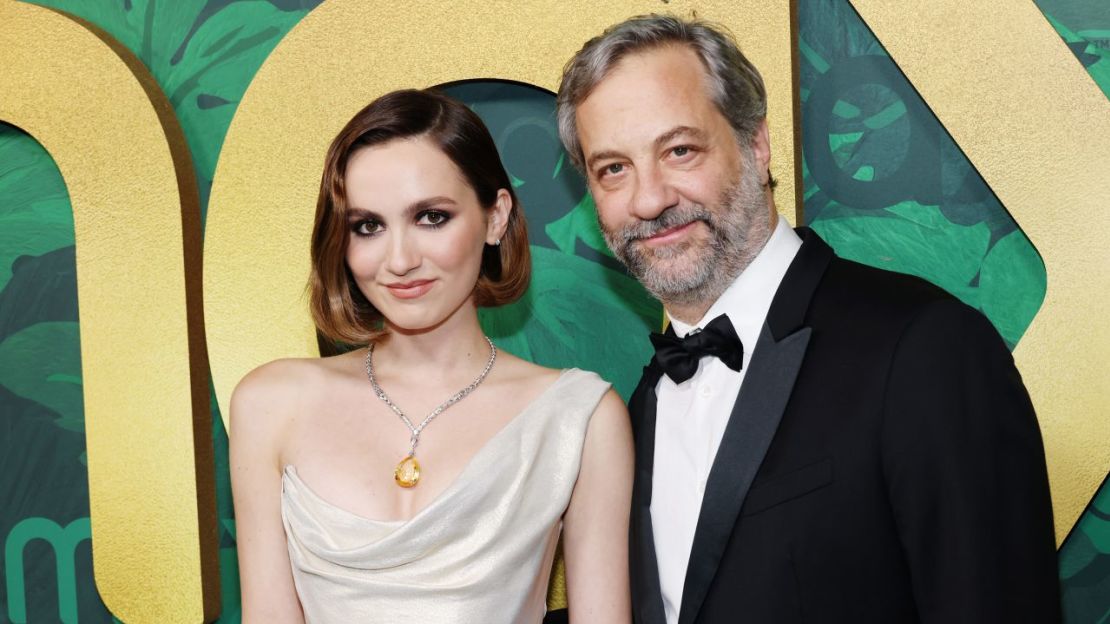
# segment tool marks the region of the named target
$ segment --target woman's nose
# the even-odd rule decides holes
[[[417,246],[405,232],[398,232],[390,234],[386,260],[386,267],[389,272],[399,276],[407,274],[420,265],[420,257]]]

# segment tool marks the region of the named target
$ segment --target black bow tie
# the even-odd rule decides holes
[[[679,338],[675,335],[673,327],[668,327],[664,334],[651,333],[650,339],[656,350],[655,360],[663,371],[677,384],[685,381],[693,376],[698,369],[700,357],[709,356],[718,357],[726,366],[738,372],[742,369],[743,346],[727,315],[722,314],[714,319],[701,331]]]

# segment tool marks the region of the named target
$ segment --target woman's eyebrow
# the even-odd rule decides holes
[[[435,196],[416,201],[405,208],[404,215],[407,219],[415,216],[420,212],[436,206],[457,206],[457,202],[449,197],[443,196]],[[384,219],[381,214],[374,211],[363,208],[352,206],[347,207],[347,214],[348,220],[358,220],[372,218],[380,221]]]
[[[381,220],[381,215],[375,212],[366,209],[355,207],[348,207],[347,212],[347,216],[348,220],[358,220],[370,218]]]
[[[456,206],[458,202],[448,197],[442,195],[433,197],[422,199],[411,204],[405,211],[407,217],[412,217],[424,210],[434,207],[447,205]]]

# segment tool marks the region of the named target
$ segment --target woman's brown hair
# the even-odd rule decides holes
[[[506,231],[499,246],[485,245],[478,281],[474,291],[476,305],[484,307],[503,305],[519,299],[529,285],[531,265],[526,226],[509,177],[500,160],[494,141],[478,116],[462,103],[436,92],[427,90],[402,90],[389,93],[373,101],[350,120],[333,141],[327,153],[319,193],[311,244],[310,307],[318,332],[332,341],[354,345],[369,343],[382,335],[381,315],[358,289],[344,260],[350,233],[347,216],[345,174],[349,157],[360,149],[404,138],[423,137],[432,141],[459,169],[475,193],[482,207],[493,207],[499,189],[506,189],[513,200]]]

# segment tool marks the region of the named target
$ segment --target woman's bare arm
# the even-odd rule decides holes
[[[570,621],[578,623],[604,622],[608,624],[625,624],[631,622],[628,552],[629,537],[628,533],[633,471],[633,444],[627,411],[619,396],[611,389],[604,397],[593,415],[587,431],[579,476],[564,521],[563,543]]]
[[[235,512],[243,623],[300,624],[304,622],[303,612],[295,590],[281,515],[282,469],[279,456],[280,443],[290,404],[287,399],[294,385],[286,377],[283,363],[275,362],[255,370],[241,381],[231,399],[230,466]]]

